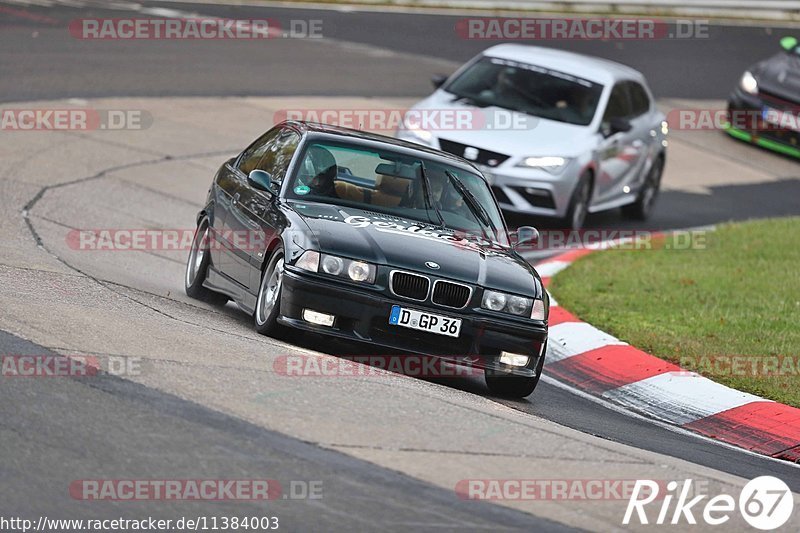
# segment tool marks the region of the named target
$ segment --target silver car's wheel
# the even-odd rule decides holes
[[[280,314],[280,302],[284,271],[284,257],[282,248],[278,248],[274,253],[263,275],[259,289],[254,316],[256,329],[259,333],[271,336],[275,336],[283,332],[277,321]]]
[[[664,165],[664,161],[663,157],[659,157],[653,164],[638,195],[636,202],[622,208],[624,215],[630,218],[638,220],[646,220],[651,214],[657,198],[660,188],[660,184],[663,173]]]
[[[591,173],[584,173],[579,180],[572,197],[570,203],[564,222],[568,228],[566,229],[577,230],[583,227],[588,211],[591,194]]]

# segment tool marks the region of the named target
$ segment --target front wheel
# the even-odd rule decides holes
[[[498,396],[513,398],[523,398],[532,394],[537,386],[541,376],[545,357],[545,351],[544,349],[535,369],[536,375],[532,377],[520,376],[509,374],[501,371],[489,370],[485,371],[485,379],[487,386],[492,393]]]
[[[635,202],[629,205],[623,206],[622,211],[626,217],[636,220],[646,220],[651,214],[659,192],[661,179],[664,167],[664,158],[659,156],[651,168],[639,193]]]
[[[280,336],[283,332],[283,328],[277,321],[280,314],[280,301],[284,270],[284,252],[280,246],[274,253],[268,265],[263,274],[259,290],[254,318],[256,331],[261,334],[276,337]]]
[[[567,228],[571,230],[578,230],[583,227],[588,211],[591,195],[592,180],[590,172],[584,172],[579,179],[570,201],[568,209],[563,221]]]

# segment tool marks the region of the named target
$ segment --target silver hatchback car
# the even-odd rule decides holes
[[[657,108],[643,75],[632,68],[607,60],[559,50],[516,44],[502,44],[488,49],[464,65],[451,76],[434,78],[435,92],[409,110],[396,134],[400,138],[438,148],[470,160],[489,178],[500,206],[507,211],[561,219],[567,228],[580,229],[587,214],[619,207],[631,218],[643,220],[650,215],[659,191],[666,155],[668,125],[663,114]],[[447,114],[470,114],[465,121],[449,120],[445,126],[427,118]]]

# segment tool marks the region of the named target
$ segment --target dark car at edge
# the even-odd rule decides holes
[[[518,247],[536,238],[536,230],[526,227],[510,234],[487,181],[475,167],[459,157],[391,138],[343,128],[303,122],[283,122],[264,134],[237,156],[225,162],[214,177],[204,208],[197,215],[197,228],[187,264],[185,283],[187,295],[220,305],[230,299],[253,317],[257,332],[276,337],[294,329],[312,331],[408,354],[432,355],[444,361],[483,369],[491,392],[520,398],[533,392],[541,374],[547,344],[549,301],[538,273],[517,251]]]
[[[776,54],[749,67],[743,74],[738,85],[728,97],[728,122],[725,129],[728,134],[736,138],[786,155],[800,158],[800,43],[796,37],[786,36],[779,41],[783,50]]]

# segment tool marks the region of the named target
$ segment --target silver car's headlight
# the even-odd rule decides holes
[[[295,265],[299,268],[311,272],[319,272],[361,283],[366,283],[370,284],[374,283],[376,275],[376,269],[375,265],[361,261],[348,259],[329,254],[322,254],[316,251],[309,250],[304,252]]]
[[[740,86],[742,90],[749,94],[757,94],[758,90],[758,83],[755,77],[749,71],[745,71],[742,76],[740,82]]]
[[[561,171],[571,160],[570,158],[555,156],[533,156],[525,158],[516,165],[516,167],[529,168],[537,168],[555,174]]]
[[[421,128],[418,126],[413,124],[409,124],[403,129],[424,143],[429,144],[433,138],[433,134],[429,131]]]
[[[544,303],[542,300],[514,295],[486,289],[483,294],[481,305],[483,309],[499,312],[503,312],[518,316],[525,316],[537,320],[544,320]]]

